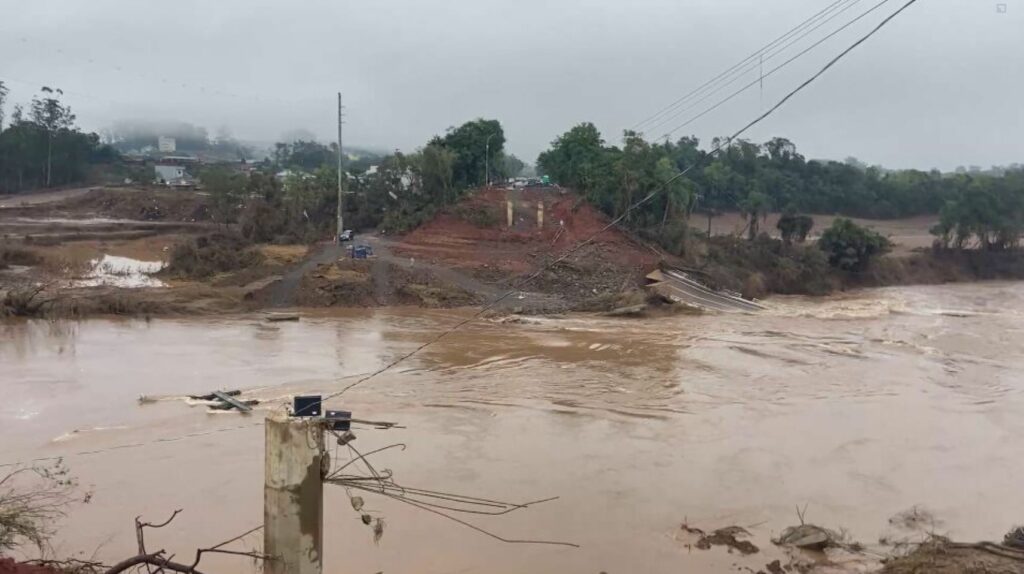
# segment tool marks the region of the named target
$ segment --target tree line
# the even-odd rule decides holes
[[[449,129],[442,135],[435,136],[413,154],[397,152],[384,156],[365,155],[354,161],[346,158],[342,176],[346,194],[343,202],[346,225],[356,229],[377,227],[387,232],[402,232],[417,226],[447,206],[454,205],[467,191],[518,174],[524,163],[504,152],[505,138],[502,126],[497,120],[477,119]],[[201,177],[212,196],[215,217],[223,223],[239,223],[242,233],[254,241],[312,240],[333,231],[337,206],[337,145],[302,140],[276,144],[272,155],[263,165],[261,170],[247,177],[221,169],[206,170]],[[282,179],[274,176],[282,173],[286,174]]]
[[[946,244],[968,246],[971,238],[987,248],[1016,245],[1024,229],[1021,223],[1024,170],[1018,167],[991,173],[942,173],[938,171],[892,170],[866,166],[852,159],[844,162],[805,159],[790,140],[776,137],[760,145],[746,140],[712,140],[710,149],[701,148],[698,138],[684,137],[675,142],[651,143],[635,132],[625,131],[621,146],[608,145],[593,123],[580,124],[561,135],[537,159],[538,170],[562,185],[576,189],[612,218],[625,214],[624,225],[656,239],[667,247],[679,249],[687,234],[687,223],[693,212],[707,216],[709,229],[711,217],[724,211],[739,211],[747,217],[749,237],[758,236],[760,220],[769,212],[834,214],[870,218],[892,218],[942,213],[942,222],[935,231]],[[627,212],[628,207],[657,190],[656,194],[635,210]]]
[[[63,93],[60,89],[45,87],[25,106],[16,103],[7,123],[6,106],[9,89],[0,81],[0,193],[10,193],[37,188],[80,183],[88,177],[90,166],[114,161],[117,157],[116,150],[101,144],[98,134],[82,132],[75,124],[76,117],[69,106],[61,101]]]

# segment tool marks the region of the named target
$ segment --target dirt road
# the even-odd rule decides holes
[[[53,191],[46,191],[35,193],[28,193],[13,195],[0,195],[0,209],[23,207],[61,201],[84,195],[94,188],[76,188]]]
[[[506,296],[509,290],[508,284],[487,283],[448,265],[437,264],[427,260],[395,255],[391,248],[398,243],[375,234],[360,237],[356,243],[371,245],[378,262],[382,264],[390,264],[412,268],[425,269],[438,279],[458,287],[479,297],[486,305],[505,297],[496,304],[496,308],[509,310],[519,308],[526,310],[551,310],[567,308],[568,304],[564,297],[536,292],[524,291]],[[374,269],[383,268],[383,265],[375,265]]]
[[[320,265],[335,261],[345,254],[345,244],[325,243],[318,251],[297,265],[280,280],[271,285],[269,289],[269,299],[271,307],[289,307],[295,305],[299,287],[302,279],[305,275],[314,270]]]

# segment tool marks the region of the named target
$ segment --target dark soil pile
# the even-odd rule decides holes
[[[43,205],[25,209],[26,214],[38,216],[59,216],[72,218],[95,217],[151,221],[198,222],[211,220],[207,197],[189,191],[101,188],[92,190],[85,194],[59,203]]]
[[[448,308],[470,305],[479,302],[473,295],[458,287],[437,279],[427,270],[406,268],[382,261],[344,259],[335,263],[323,264],[303,277],[300,283],[296,303],[301,306],[323,307],[340,306],[365,306],[408,305],[426,307]]]
[[[321,307],[342,306],[346,307],[363,306],[376,306],[375,289],[368,262],[344,260],[336,263],[321,264],[301,279],[296,297],[296,304],[300,306]]]

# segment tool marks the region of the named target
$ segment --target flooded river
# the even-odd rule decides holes
[[[582,548],[506,545],[430,514],[366,495],[368,507],[387,521],[383,538],[377,546],[340,488],[327,486],[325,547],[327,572],[735,572],[738,565],[758,569],[776,555],[767,540],[798,520],[793,507],[807,505],[806,519],[870,544],[889,532],[888,517],[918,504],[939,518],[938,531],[962,539],[997,538],[1024,517],[1024,283],[995,283],[877,290],[822,300],[774,298],[765,314],[624,320],[586,317],[531,319],[514,325],[488,321],[467,326],[399,367],[347,393],[337,404],[363,418],[398,421],[405,429],[358,431],[357,444],[363,452],[399,441],[409,446],[375,456],[376,468],[389,468],[403,484],[520,502],[559,495],[555,501],[497,518],[482,517],[473,521],[506,537],[566,540]],[[220,388],[239,388],[276,409],[294,392],[332,392],[416,347],[465,316],[461,311],[362,310],[305,316],[300,323],[266,323],[254,317],[189,320],[91,320],[74,323],[7,323],[0,326],[0,463],[66,454],[68,466],[95,491],[94,499],[66,520],[56,547],[61,554],[79,551],[111,561],[134,553],[133,517],[161,520],[177,507],[184,510],[171,527],[148,534],[149,546],[191,557],[192,549],[228,539],[262,522],[263,415],[211,414],[179,397]],[[682,521],[706,529],[737,524],[748,528],[763,552],[749,557],[687,548],[678,536]],[[252,564],[226,557],[211,561],[209,571],[246,572]],[[139,395],[163,399],[139,405]]]

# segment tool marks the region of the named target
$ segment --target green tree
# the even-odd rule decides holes
[[[222,167],[215,167],[205,171],[202,176],[202,183],[211,196],[211,210],[215,220],[225,225],[235,222],[241,210],[246,182],[243,176]]]
[[[664,228],[670,217],[675,218],[682,214],[681,222],[685,225],[690,207],[693,199],[692,184],[684,178],[679,177],[680,172],[669,157],[663,157],[658,160],[655,170],[656,178],[664,188],[665,206],[660,227]]]
[[[290,169],[308,172],[312,172],[322,167],[334,166],[337,161],[336,144],[324,145],[314,141],[307,141],[299,140],[288,143],[277,143],[273,152],[273,162],[278,169]]]
[[[525,163],[513,154],[508,154],[503,157],[503,164],[501,170],[502,174],[506,177],[520,177],[526,167]]]
[[[47,150],[46,157],[45,186],[49,187],[52,182],[52,160],[54,139],[58,132],[71,129],[75,120],[75,116],[71,111],[70,107],[64,105],[59,101],[64,92],[59,89],[54,89],[44,86],[41,90],[45,96],[33,98],[30,108],[30,116],[33,122],[45,130]]]
[[[891,246],[889,241],[881,235],[846,218],[837,218],[829,228],[825,230],[819,240],[818,245],[827,254],[830,265],[845,271],[864,271],[875,257],[887,253]]]
[[[761,191],[756,186],[738,205],[742,214],[748,219],[748,239],[752,240],[757,237],[759,231],[760,221],[765,218],[770,211],[772,206],[772,202],[770,197]]]
[[[814,221],[812,217],[805,215],[799,215],[793,210],[787,210],[780,218],[777,223],[777,227],[780,232],[783,242],[788,245],[794,242],[801,243],[805,241],[807,236],[813,227]]]
[[[2,133],[4,124],[5,116],[5,110],[6,100],[9,93],[9,89],[6,86],[3,81],[0,81],[0,133]]]
[[[731,190],[737,177],[734,171],[725,163],[717,161],[703,169],[703,176],[707,183],[702,206],[707,218],[707,235],[711,238],[711,230],[712,219],[716,213],[716,206],[726,201],[731,194]]]
[[[419,169],[422,180],[424,194],[438,204],[447,205],[453,202],[456,197],[454,183],[454,169],[456,158],[455,153],[440,145],[432,144],[426,146],[421,152],[419,158]]]
[[[605,156],[604,141],[596,127],[591,123],[584,123],[576,126],[554,140],[551,149],[541,153],[537,160],[538,172],[549,176],[558,184],[578,190],[585,194],[594,190],[598,183],[597,176],[602,171],[599,166],[604,163]]]
[[[488,120],[480,118],[449,129],[445,135],[431,140],[430,145],[438,145],[454,153],[453,176],[454,184],[457,188],[464,189],[484,185],[489,170],[493,170],[495,165],[500,165],[500,159],[503,155],[505,138],[502,126],[497,120]],[[493,175],[495,171],[489,171]]]
[[[946,202],[940,213],[940,222],[930,231],[938,236],[941,243],[947,247],[951,244],[959,249],[966,248],[973,239],[979,248],[990,251],[1003,250],[1017,246],[1024,232],[1024,170],[1010,170],[1003,177],[981,176],[975,177],[955,198]]]

